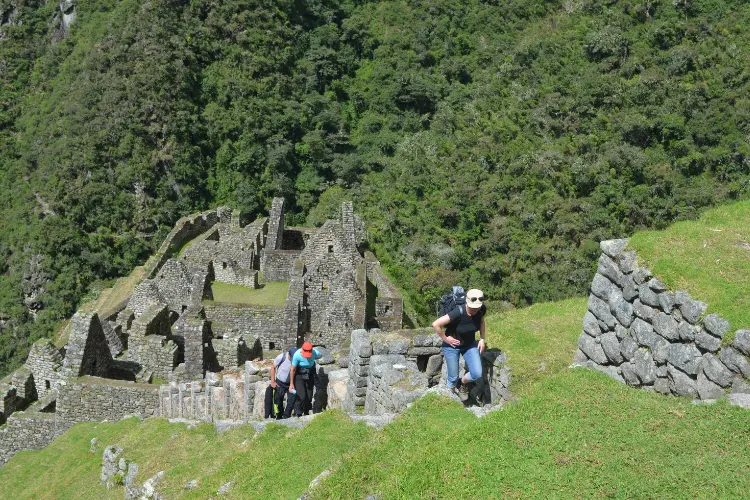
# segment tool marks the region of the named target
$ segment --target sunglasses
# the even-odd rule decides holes
[[[481,297],[472,297],[468,299],[468,301],[473,303],[476,302],[480,302],[486,299],[485,298],[484,296]]]

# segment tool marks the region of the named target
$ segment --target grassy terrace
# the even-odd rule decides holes
[[[630,247],[637,251],[642,265],[646,265],[659,277],[674,290],[682,289],[687,291],[694,297],[709,304],[708,313],[716,313],[730,321],[732,327],[730,335],[737,329],[750,327],[750,200],[717,208],[707,212],[698,221],[680,222],[663,231],[643,232],[635,234],[629,241]]]
[[[381,432],[353,423],[338,411],[326,412],[301,431],[271,425],[258,437],[248,425],[220,435],[208,423],[192,429],[160,419],[77,425],[45,450],[20,453],[0,470],[0,491],[9,498],[122,498],[122,489],[106,490],[99,482],[102,448],[89,454],[90,440],[96,437],[103,446],[111,444],[123,447],[125,457],[140,464],[140,482],[160,471],[167,473],[160,489],[167,498],[214,498],[219,487],[230,481],[234,484],[226,498],[298,498],[317,474],[331,468],[332,474],[313,493],[313,498],[362,498],[378,491],[385,498],[607,497],[624,498],[744,497],[750,485],[750,429],[746,411],[721,402],[713,406],[697,406],[684,399],[630,389],[597,372],[567,368],[575,348],[586,300],[576,299],[489,316],[489,345],[506,349],[514,372],[514,387],[522,400],[479,420],[450,400],[431,396],[421,400]],[[197,480],[199,488],[187,491],[184,487],[190,480]]]
[[[283,307],[287,296],[289,286],[289,282],[277,282],[265,283],[258,289],[253,289],[243,286],[214,282],[211,286],[214,299],[213,302],[222,303],[227,303],[248,305]]]

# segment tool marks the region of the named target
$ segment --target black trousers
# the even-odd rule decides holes
[[[288,386],[285,385],[276,380],[277,386],[275,389],[270,385],[266,389],[264,401],[264,418],[279,418],[284,412],[284,397],[288,391]],[[291,407],[294,401],[289,401],[288,407],[288,413],[291,413]],[[278,412],[274,412],[274,402],[278,408]]]
[[[314,372],[313,368],[308,370],[299,370],[295,375],[294,386],[295,384],[296,395],[294,403],[294,412],[297,417],[304,415],[307,415],[312,407],[312,403],[314,388]],[[291,401],[287,402],[291,405]],[[290,400],[292,396],[290,393]]]

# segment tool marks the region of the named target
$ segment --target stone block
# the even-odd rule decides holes
[[[708,314],[704,319],[704,327],[706,331],[712,335],[721,339],[724,335],[730,328],[730,323],[726,320],[722,318],[715,314]]]
[[[442,339],[435,333],[431,334],[415,335],[412,340],[413,347],[438,347],[442,346]]]
[[[663,292],[667,290],[667,286],[660,280],[657,278],[653,278],[647,282],[648,285],[650,289],[657,293],[659,293]]]
[[[334,358],[330,350],[326,348],[322,347],[315,348],[319,351],[322,357],[315,361],[320,365],[329,365],[334,363]]]
[[[668,291],[664,291],[666,292],[659,293],[657,297],[660,307],[666,314],[671,314],[675,304],[674,294]]]
[[[610,312],[609,304],[601,299],[590,293],[588,301],[588,310],[591,311],[596,318],[606,325],[606,329],[613,329],[616,323],[616,319]]]
[[[716,353],[720,348],[722,343],[721,339],[714,336],[710,334],[704,329],[700,329],[695,336],[695,343],[699,348],[709,352]]]
[[[605,254],[602,254],[599,259],[598,263],[597,272],[607,278],[612,282],[619,285],[623,277],[623,274],[619,267],[610,257]]]
[[[622,283],[622,289],[623,297],[629,302],[633,302],[638,296],[638,290],[633,279],[631,275],[624,275]]]
[[[653,319],[656,314],[656,310],[642,303],[639,298],[634,300],[633,307],[635,315],[644,320],[649,322]]]
[[[585,333],[595,338],[602,334],[601,329],[598,324],[597,318],[588,310],[584,316],[583,323],[583,328]]]
[[[723,364],[732,371],[742,375],[746,378],[750,378],[750,363],[746,357],[742,353],[731,346],[724,346],[721,350],[719,357]]]
[[[440,347],[412,347],[407,351],[407,355],[411,357],[418,356],[423,356],[425,355],[430,356],[434,355],[441,354],[442,350]]]
[[[428,360],[426,371],[426,375],[429,377],[433,377],[440,374],[442,369],[443,359],[443,355],[432,355]]]
[[[638,343],[629,336],[627,336],[620,342],[620,350],[622,355],[624,359],[630,361],[633,357],[635,353],[638,349]]]
[[[624,363],[620,366],[621,374],[626,383],[631,386],[636,387],[640,385],[640,380],[636,372],[634,363],[628,362],[629,363]]]
[[[607,278],[602,275],[597,273],[592,281],[591,288],[591,292],[598,297],[604,300],[608,300],[610,295],[614,290],[619,288],[614,284]]]
[[[617,338],[617,339],[621,341],[623,339],[627,336],[628,332],[627,328],[619,324],[615,326],[615,334]]]
[[[588,358],[585,353],[578,348],[575,354],[574,353],[573,364],[575,365],[579,365],[584,363],[588,361]]]
[[[667,350],[667,362],[682,371],[690,375],[697,375],[700,364],[702,360],[702,353],[692,344],[670,344]]]
[[[736,349],[745,355],[750,355],[750,330],[743,329],[736,332],[732,345]]]
[[[620,351],[620,344],[614,332],[608,332],[600,337],[601,342],[601,346],[606,356],[609,360],[611,362],[618,365],[623,362],[623,357]]]
[[[669,381],[666,377],[661,377],[656,379],[653,387],[656,392],[663,394],[670,394]]]
[[[679,309],[684,319],[693,325],[698,322],[707,309],[707,305],[706,303],[691,299],[687,293],[678,291],[676,295],[676,301],[679,300]]]
[[[642,384],[647,385],[653,384],[656,379],[656,370],[657,368],[653,358],[649,352],[644,349],[638,349],[634,356],[634,370]]]
[[[579,338],[578,345],[579,349],[585,353],[588,358],[599,364],[607,364],[608,359],[601,345],[596,340],[586,335],[581,335]]]
[[[675,341],[679,338],[678,329],[678,324],[671,315],[663,312],[658,312],[654,317],[652,321],[653,328],[655,332],[664,338],[670,341]]]
[[[686,321],[678,322],[678,333],[680,340],[687,341],[694,341],[696,335],[701,329],[700,327],[692,324]]]
[[[625,300],[621,292],[617,289],[612,291],[609,299],[610,311],[615,317],[620,324],[626,327],[629,327],[633,320],[633,308],[631,304]]]
[[[653,307],[659,307],[659,303],[657,294],[646,284],[641,284],[638,288],[638,292],[640,301],[644,304]]]
[[[696,386],[700,399],[704,400],[715,399],[719,399],[725,395],[725,391],[718,385],[705,376],[703,372],[699,372],[697,379]]]
[[[633,278],[636,285],[640,285],[646,283],[652,276],[652,272],[648,269],[639,267],[634,270],[632,274],[633,274]]]
[[[728,401],[730,405],[734,406],[738,406],[744,409],[750,409],[750,394],[730,394],[728,397]]]
[[[630,331],[633,338],[639,345],[653,349],[658,345],[659,337],[654,331],[653,327],[648,323],[638,318],[633,323],[631,326]]]
[[[610,240],[600,241],[600,250],[610,257],[615,258],[619,256],[627,245],[627,239],[614,239]]]
[[[636,269],[637,254],[633,251],[621,252],[618,260],[620,269],[623,273],[628,274],[632,273]]]
[[[750,384],[742,376],[736,375],[733,379],[731,389],[731,393],[737,393],[750,394]]]
[[[696,381],[680,370],[669,364],[667,365],[669,385],[671,392],[675,394],[692,398],[697,398],[698,396]]]
[[[395,339],[388,342],[388,353],[396,355],[405,355],[409,349],[411,344],[409,340],[400,338],[399,339]]]
[[[667,361],[668,349],[669,345],[672,345],[667,341],[662,339],[657,342],[656,347],[652,350],[652,355],[654,359],[657,364],[663,364]]]
[[[702,358],[702,361],[700,367],[701,372],[711,380],[722,387],[728,387],[731,383],[734,375],[717,357],[710,353],[705,353]]]

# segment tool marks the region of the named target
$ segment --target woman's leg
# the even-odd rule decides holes
[[[444,343],[442,349],[447,368],[447,377],[446,384],[449,389],[455,388],[458,377],[459,365],[459,358],[460,350],[452,347],[451,347]]]
[[[464,375],[464,381],[469,382],[474,381],[482,377],[482,364],[476,341],[471,346],[463,352],[464,360],[468,366],[469,371],[468,376]]]
[[[295,376],[295,388],[297,392],[295,399],[294,408],[294,415],[298,417],[302,416],[306,404],[305,399],[306,386],[305,388],[306,376],[301,375],[299,372]]]

